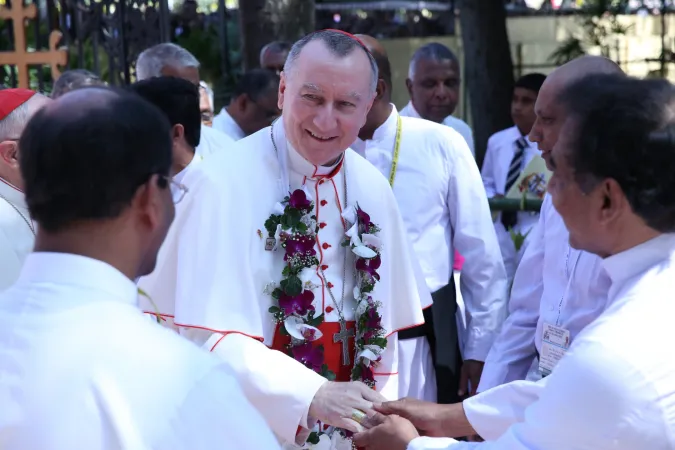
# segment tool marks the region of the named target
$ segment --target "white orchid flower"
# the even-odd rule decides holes
[[[349,206],[344,209],[342,215],[343,219],[348,222],[348,223],[353,224],[357,222],[357,218],[356,207],[354,206]]]
[[[308,290],[312,290],[319,287],[321,285],[321,281],[316,272],[316,269],[307,267],[302,269],[298,276],[302,283],[303,289]]]
[[[352,248],[352,252],[358,256],[365,259],[371,259],[376,257],[378,255],[377,254],[374,250],[362,244],[356,246]]]
[[[382,240],[378,236],[371,234],[363,234],[362,237],[362,241],[364,245],[375,248],[377,250],[381,249],[382,244]]]
[[[315,327],[308,325],[304,324],[302,319],[298,317],[294,316],[288,316],[284,322],[284,326],[287,332],[294,338],[300,340],[316,341],[322,337],[322,332]],[[306,336],[310,336],[313,331],[313,336],[310,340]]]

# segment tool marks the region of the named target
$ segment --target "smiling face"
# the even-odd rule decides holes
[[[283,120],[287,138],[292,146],[307,160],[315,165],[325,165],[333,161],[353,143],[364,124],[373,102],[375,93],[371,89],[372,77],[369,60],[365,52],[357,48],[345,57],[340,57],[333,54],[322,41],[316,40],[306,44],[292,65],[290,73],[282,72],[279,90],[278,107],[283,110]]]

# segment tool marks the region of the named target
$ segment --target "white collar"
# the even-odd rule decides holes
[[[675,234],[670,233],[666,234],[662,234],[648,241],[617,254],[611,256],[603,260],[603,265],[613,284],[619,283],[647,270],[651,267],[666,259],[675,258]]]
[[[373,134],[373,141],[382,141],[395,136],[397,129],[397,125],[399,114],[396,108],[393,104],[389,104],[391,105],[391,112],[389,116],[382,125],[377,128]]]
[[[412,100],[410,100],[406,106],[401,112],[403,113],[405,110],[405,112],[408,117],[421,118],[420,114],[417,111],[414,106],[412,102]]]
[[[101,292],[122,302],[136,306],[138,302],[138,289],[134,282],[128,278],[117,269],[102,261],[79,255],[66,253],[35,252],[28,255],[22,268],[17,284],[30,283],[50,283]],[[92,301],[97,300],[92,297]]]
[[[10,202],[15,206],[25,209],[28,209],[27,206],[24,193],[16,187],[8,182],[0,178],[0,194],[6,198]]]
[[[229,124],[227,128],[235,133],[237,137],[232,136],[238,140],[245,138],[246,134],[241,127],[234,118],[229,113],[226,108],[222,108],[220,114],[222,117],[223,121]],[[227,131],[224,133],[229,134]]]

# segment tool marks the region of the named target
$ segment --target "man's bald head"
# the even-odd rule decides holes
[[[293,44],[283,41],[273,41],[264,46],[261,50],[260,55],[260,67],[269,70],[276,72],[277,74],[283,71],[284,65]]]
[[[360,39],[373,57],[378,67],[378,76],[386,83],[389,90],[392,88],[392,82],[391,67],[386,50],[382,44],[376,39],[368,35],[360,34],[355,36]]]
[[[567,87],[585,77],[590,75],[603,74],[624,74],[621,68],[614,62],[606,58],[598,56],[582,56],[571,61],[554,70],[546,79],[539,92],[535,106],[535,111],[537,118],[530,133],[530,139],[537,143],[544,159],[549,164],[548,159],[553,148],[557,141],[561,128],[565,121],[567,114],[559,98],[564,92]]]

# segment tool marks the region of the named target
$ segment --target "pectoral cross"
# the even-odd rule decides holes
[[[340,328],[340,332],[333,334],[333,342],[336,343],[342,342],[342,362],[344,366],[349,366],[351,362],[349,351],[349,341],[348,343],[350,337],[355,337],[355,329],[348,329],[345,320],[339,320]]]

